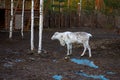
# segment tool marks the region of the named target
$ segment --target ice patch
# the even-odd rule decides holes
[[[51,78],[54,78],[54,80],[62,80],[62,76],[60,75],[55,75]]]
[[[85,73],[81,71],[77,72],[76,73],[76,74],[86,77],[95,79],[106,80],[110,80],[107,78],[103,76],[105,75],[90,75]]]
[[[99,67],[95,65],[94,62],[87,59],[80,59],[72,58],[71,61],[75,63],[88,66],[93,68],[97,68]]]

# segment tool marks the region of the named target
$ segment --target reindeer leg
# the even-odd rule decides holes
[[[93,56],[91,54],[91,49],[88,43],[87,47],[89,52],[89,57]]]
[[[70,46],[71,45],[67,44],[67,56],[71,55],[70,54]]]
[[[70,44],[70,56],[72,53],[72,44]]]
[[[86,45],[84,44],[83,43],[84,49],[84,50],[81,55],[82,57],[85,53],[86,49]]]

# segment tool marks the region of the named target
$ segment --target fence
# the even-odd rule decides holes
[[[64,28],[79,27],[87,27],[85,26],[90,27],[94,27],[105,28],[103,27],[109,28],[113,28],[119,26],[120,26],[119,20],[120,22],[120,17],[118,16],[108,16],[101,13],[99,13],[95,14],[97,13],[89,14],[90,15],[83,13],[82,13],[80,17],[79,14],[77,12],[63,13],[65,12],[61,13],[48,11],[45,15],[44,13],[44,28]]]
[[[67,13],[65,12],[60,12],[62,13],[57,12],[47,11],[48,12],[44,13],[44,28],[64,28],[79,27],[93,27],[106,28],[104,27],[111,28],[115,28],[120,27],[120,16],[116,16],[112,15],[110,17],[110,15],[108,16],[101,13],[100,12],[96,14],[94,13],[90,14],[82,13],[80,17],[79,14],[76,12],[74,12],[76,11]],[[30,11],[25,11],[24,29],[25,30],[29,30],[30,28]],[[35,28],[38,28],[39,26],[39,15],[38,11],[35,11]],[[6,29],[10,28],[9,27],[9,16],[11,16],[7,14],[7,16],[5,20],[6,20],[6,24],[5,24],[7,28]],[[21,10],[19,13],[19,11],[15,14],[21,14]]]

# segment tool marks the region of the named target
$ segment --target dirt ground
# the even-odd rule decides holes
[[[63,80],[120,80],[120,35],[116,34],[113,29],[107,30],[108,29],[79,28],[72,28],[68,29],[45,29],[43,32],[43,43],[42,41],[43,52],[39,56],[36,51],[38,46],[38,31],[35,31],[35,52],[31,53],[30,50],[30,33],[29,31],[24,33],[24,39],[21,39],[20,32],[17,32],[17,31],[13,33],[13,38],[12,40],[8,39],[8,32],[1,31],[0,34],[0,80],[60,80],[62,79],[54,79],[53,76],[56,75],[61,75]],[[88,51],[83,57],[79,57],[83,50],[83,47],[81,46],[78,47],[73,49],[73,53],[70,57],[70,59],[66,60],[64,58],[66,55],[66,48],[61,46],[57,40],[53,41],[50,39],[54,32],[59,31],[83,31],[90,32],[93,36],[90,40],[90,45],[92,49],[92,56],[90,59],[88,56]],[[77,64],[71,61],[72,58],[81,59],[87,59],[94,62],[95,65],[100,66],[97,69],[89,67],[89,66]],[[85,75],[86,74],[92,75],[102,75],[106,78],[97,78],[89,77]],[[76,74],[76,72],[81,72],[79,71],[86,73],[84,75]]]

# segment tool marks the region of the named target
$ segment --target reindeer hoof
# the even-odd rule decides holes
[[[83,55],[84,54],[80,55],[83,56]]]
[[[65,59],[65,60],[69,60],[70,58],[70,56],[66,56]]]
[[[90,59],[92,56],[89,56]]]

